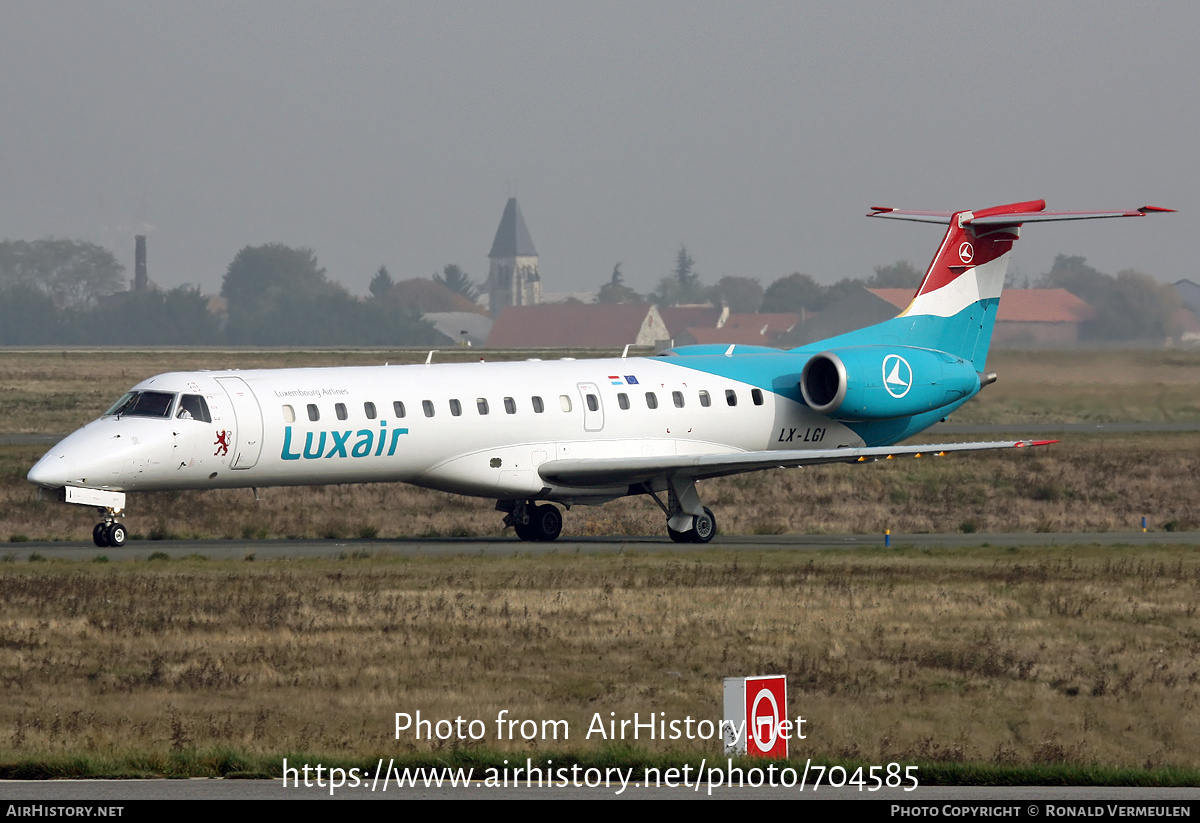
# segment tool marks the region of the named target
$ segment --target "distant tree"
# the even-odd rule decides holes
[[[207,298],[194,288],[180,287],[167,292],[157,291],[123,292],[91,309],[65,312],[66,339],[73,343],[104,345],[211,345],[220,341],[217,318],[209,311]]]
[[[772,282],[764,293],[761,305],[761,312],[799,312],[803,309],[810,311],[820,311],[827,303],[826,288],[817,283],[810,275],[798,272]]]
[[[247,246],[239,251],[229,266],[223,280],[221,295],[228,301],[230,310],[248,310],[280,291],[304,295],[317,294],[330,288],[325,269],[320,266],[313,251],[308,248],[292,248],[276,242],[260,246]]]
[[[661,279],[656,290],[652,293],[651,298],[655,303],[665,306],[705,303],[707,302],[705,290],[694,267],[694,260],[682,244],[677,254],[675,267],[670,275]]]
[[[30,242],[17,240],[0,242],[0,286],[31,286],[50,296],[57,309],[74,309],[93,305],[97,298],[121,290],[124,285],[123,268],[108,250],[93,243],[57,238],[47,238]]]
[[[862,289],[868,287],[867,281],[854,278],[845,278],[825,288],[826,308],[858,292]]]
[[[0,345],[35,345],[60,342],[61,324],[60,317],[50,296],[32,284],[0,285]]]
[[[595,303],[609,304],[640,303],[644,302],[642,297],[632,289],[624,285],[622,275],[620,271],[621,263],[617,263],[614,267],[610,281],[601,286],[597,294]]]
[[[1160,339],[1171,333],[1169,317],[1180,305],[1178,296],[1173,289],[1159,283],[1151,276],[1131,270],[1122,271],[1114,278],[1091,267],[1082,256],[1056,255],[1051,270],[1036,281],[1039,288],[1063,288],[1089,304],[1096,312],[1095,318],[1083,324],[1080,335],[1086,339],[1123,341]]]
[[[1006,273],[1003,287],[1005,290],[1012,289],[1027,289],[1031,288],[1031,283],[1028,275],[1023,274],[1019,265],[1011,264]]]
[[[273,243],[255,247],[247,246],[239,251],[229,266],[224,278],[221,293],[228,305],[227,337],[233,344],[278,345],[313,340],[319,333],[314,323],[324,326],[329,315],[320,313],[317,307],[324,301],[336,298],[343,289],[330,283],[312,250]]]
[[[867,282],[868,288],[911,288],[915,291],[920,285],[923,274],[918,271],[907,261],[897,261],[893,264],[875,267],[873,276]]]
[[[397,282],[383,298],[383,302],[396,307],[404,307],[415,310],[423,314],[446,312],[469,312],[487,315],[487,308],[433,280],[420,278]]]
[[[449,264],[444,267],[442,275],[434,273],[432,277],[433,281],[444,286],[452,292],[459,294],[473,301],[477,300],[481,293],[480,289],[460,267],[454,264]]]
[[[184,286],[169,290],[164,296],[162,314],[164,322],[169,329],[172,343],[176,345],[211,345],[219,342],[220,329],[218,319],[209,309],[209,299],[197,288]]]
[[[381,265],[375,276],[372,279],[369,286],[369,291],[374,298],[380,299],[396,284],[385,266]]]
[[[728,306],[731,312],[744,313],[757,312],[762,305],[764,293],[761,283],[754,278],[727,276],[720,279],[717,284],[709,289],[709,300],[715,307]]]
[[[1087,264],[1085,257],[1057,254],[1050,271],[1042,275],[1037,281],[1037,288],[1062,288],[1094,306],[1106,300],[1111,290],[1112,278]]]

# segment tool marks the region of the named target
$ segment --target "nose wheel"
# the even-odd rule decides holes
[[[126,526],[114,519],[119,512],[101,511],[105,518],[104,522],[98,523],[93,530],[93,542],[98,547],[105,548],[109,547],[119,548],[125,545],[127,538]]]
[[[127,532],[123,524],[116,522],[102,523],[96,525],[93,530],[93,540],[96,546],[103,548],[108,547],[119,548],[126,544]]]

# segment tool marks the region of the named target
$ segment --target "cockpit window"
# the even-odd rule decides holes
[[[123,396],[105,415],[168,418],[175,394],[171,393],[150,391],[130,392]]]
[[[211,424],[211,417],[204,396],[184,394],[180,398],[179,408],[176,414],[176,419],[191,419]]]

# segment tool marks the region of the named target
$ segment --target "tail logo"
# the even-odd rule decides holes
[[[898,355],[892,354],[884,357],[882,370],[885,388],[891,396],[898,399],[904,397],[911,388],[913,375],[910,364],[902,357]]]
[[[965,264],[970,264],[974,256],[974,252],[972,244],[969,242],[963,242],[960,246],[958,252],[961,261]]]

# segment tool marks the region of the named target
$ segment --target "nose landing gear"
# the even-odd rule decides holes
[[[93,541],[96,546],[103,548],[108,547],[119,548],[125,545],[127,538],[126,527],[115,520],[121,511],[109,508],[102,508],[98,510],[104,521],[96,525],[93,530]]]

